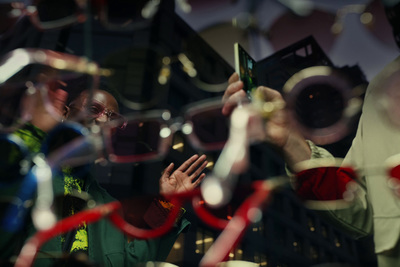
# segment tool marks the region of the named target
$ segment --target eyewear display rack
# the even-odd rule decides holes
[[[224,60],[188,25],[174,12],[174,1],[162,1],[163,5],[148,27],[132,32],[109,31],[102,29],[95,20],[91,21],[90,38],[87,40],[87,25],[79,25],[66,29],[44,32],[35,31],[27,22],[21,25],[20,36],[17,28],[14,39],[3,40],[0,44],[0,52],[3,54],[18,47],[39,47],[81,55],[87,54],[94,60],[112,67],[114,63],[106,60],[115,56],[113,52],[123,48],[142,47],[147,46],[154,47],[157,55],[158,48],[162,47],[162,54],[175,59],[180,52],[185,52],[199,72],[198,77],[202,83],[224,86],[224,84],[234,69]],[[274,196],[274,200],[263,216],[263,220],[250,229],[243,240],[235,250],[232,259],[241,259],[258,263],[262,266],[308,266],[319,263],[345,263],[357,265],[359,261],[355,242],[300,204],[289,188]],[[132,86],[139,89],[134,94],[138,95],[145,94],[147,90],[155,90],[160,100],[153,108],[167,108],[178,113],[183,105],[199,100],[223,94],[204,91],[196,85],[196,80],[188,76],[177,62],[171,65],[172,73],[167,87],[151,88],[157,75],[154,53],[144,54],[139,53],[131,54],[129,65],[116,66],[122,68],[129,67],[119,86]],[[157,192],[158,179],[165,163],[174,162],[177,166],[195,152],[185,143],[181,150],[174,150],[162,161],[140,164],[128,164],[101,166],[95,172],[100,183],[117,198],[123,198],[142,191],[149,193]],[[219,232],[207,227],[188,208],[187,215],[192,224],[190,230],[178,240],[182,245],[174,247],[168,260],[180,266],[197,266],[207,249],[207,240],[215,240]],[[283,162],[265,145],[252,147],[252,164],[248,173],[241,178],[247,181],[262,179],[283,173]],[[293,47],[272,58],[268,58],[260,62],[260,70],[271,75],[259,80],[267,85],[275,88],[298,69],[287,70],[282,64],[293,60],[282,55],[292,51]],[[302,67],[310,66],[319,60],[326,65],[333,64],[321,51],[311,57],[302,58],[294,57],[303,63]],[[212,155],[216,160],[219,152]],[[284,70],[284,75],[275,75]]]

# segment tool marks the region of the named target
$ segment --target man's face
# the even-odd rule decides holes
[[[94,123],[96,124],[100,124],[121,118],[121,115],[119,115],[119,109],[118,104],[115,98],[109,93],[105,91],[101,90],[94,90],[93,95],[92,101],[90,101],[88,92],[84,92],[80,95],[69,105],[70,111],[67,118],[75,118],[87,108],[87,113],[85,114],[85,118],[90,124]]]

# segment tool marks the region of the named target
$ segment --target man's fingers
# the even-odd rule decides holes
[[[201,183],[204,178],[205,178],[206,174],[202,173],[198,178],[193,184],[194,187],[196,187]]]
[[[193,177],[191,179],[193,180],[200,175],[204,175],[202,174],[201,174],[206,167],[208,163],[208,161],[204,161],[200,167],[195,170],[191,176]]]
[[[206,157],[207,156],[203,155],[199,157],[196,161],[192,163],[186,171],[188,175],[194,174],[198,171],[198,167],[202,162],[204,165],[204,162],[206,158]],[[197,176],[199,174],[198,172]]]
[[[183,172],[187,170],[189,167],[199,156],[197,154],[195,155],[194,155],[184,162],[177,170],[179,170]]]
[[[235,107],[244,99],[247,99],[246,94],[247,93],[243,90],[239,90],[228,98],[225,103],[222,109],[222,114],[225,116],[229,116],[232,112]]]
[[[234,82],[239,81],[239,74],[236,72],[235,72],[229,77],[228,82],[230,84]]]
[[[174,167],[174,163],[171,163],[170,165],[165,168],[162,174],[161,180],[162,179],[168,179],[170,176],[172,172]]]
[[[232,83],[231,83],[227,88],[224,93],[222,100],[225,101],[226,101],[233,95],[237,92],[241,91],[242,90],[244,92],[242,89],[243,89],[243,82],[241,81],[236,81]]]

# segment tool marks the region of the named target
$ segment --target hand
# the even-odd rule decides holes
[[[228,81],[228,86],[224,93],[222,100],[225,102],[224,106],[222,110],[223,115],[227,116],[231,114],[232,111],[236,106],[240,99],[242,99],[247,98],[246,93],[243,89],[244,84],[243,83],[243,82],[239,80],[239,76],[235,71],[230,77]]]
[[[265,133],[264,140],[274,145],[281,151],[286,162],[290,168],[295,164],[301,161],[309,159],[311,156],[311,151],[307,143],[302,135],[298,130],[291,127],[288,119],[287,110],[282,109],[273,113],[273,114],[269,119],[265,121]],[[239,75],[235,73],[231,75],[228,81],[229,84],[224,94],[222,99],[225,103],[222,112],[225,116],[229,116],[233,110],[237,105],[239,99],[246,96],[246,94],[243,89],[243,83],[239,79]],[[259,90],[265,101],[283,101],[282,95],[276,90],[264,86],[260,86],[256,89]]]
[[[265,121],[265,125],[266,141],[267,141],[280,148],[282,148],[286,145],[291,134],[296,132],[296,129],[291,128],[288,117],[287,110],[283,109],[279,109],[274,112],[270,118]],[[280,102],[284,103],[282,95],[276,90],[263,86],[259,86],[257,89],[261,94],[263,100],[267,102]]]
[[[276,111],[270,119],[266,121],[265,126],[266,135],[265,140],[281,148],[285,145],[288,139],[290,131],[286,113],[283,109],[278,111]],[[228,81],[229,84],[224,94],[222,99],[225,103],[223,108],[222,113],[226,116],[230,115],[233,110],[236,106],[239,99],[246,97],[246,93],[243,89],[243,82],[239,80],[239,76],[237,73],[233,73],[230,77]],[[277,91],[267,87],[260,86],[256,89],[260,91],[262,96],[265,101],[283,101],[282,95]]]
[[[192,190],[199,185],[204,178],[205,174],[201,172],[204,170],[207,164],[206,157],[205,155],[200,156],[194,155],[183,163],[183,164],[173,172],[174,166],[173,162],[165,169],[159,181],[161,194],[168,194],[179,193]]]
[[[48,97],[49,103],[46,103],[41,94],[38,90],[34,95],[28,97],[25,101],[33,101],[34,105],[31,119],[31,123],[42,130],[46,132],[50,131],[53,127],[57,125],[61,119],[63,115],[65,104],[68,96],[67,92],[61,89],[53,90],[48,90]]]

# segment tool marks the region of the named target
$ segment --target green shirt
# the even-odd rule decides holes
[[[190,224],[184,217],[169,233],[160,238],[148,240],[139,240],[135,239],[130,241],[122,232],[106,219],[87,225],[82,225],[86,231],[78,231],[70,251],[79,250],[86,250],[87,254],[92,261],[104,266],[132,266],[137,263],[141,263],[149,261],[165,261],[174,243],[181,232],[188,229]],[[71,188],[83,190],[87,192],[97,204],[107,203],[116,200],[106,192],[91,175],[87,175],[84,180],[84,183],[68,178],[68,174],[64,168],[63,178],[58,176],[53,177],[53,184],[54,192],[58,193],[65,192],[70,193]],[[24,229],[16,233],[7,232],[3,229],[0,229],[0,234],[2,237],[0,240],[0,264],[18,254],[24,242],[36,232],[29,215],[24,225]],[[63,247],[63,236],[57,236],[49,241],[41,247],[36,257],[35,266],[53,266],[62,255]],[[30,124],[22,129],[17,131],[15,134],[21,137],[32,152],[39,151],[46,134]]]

